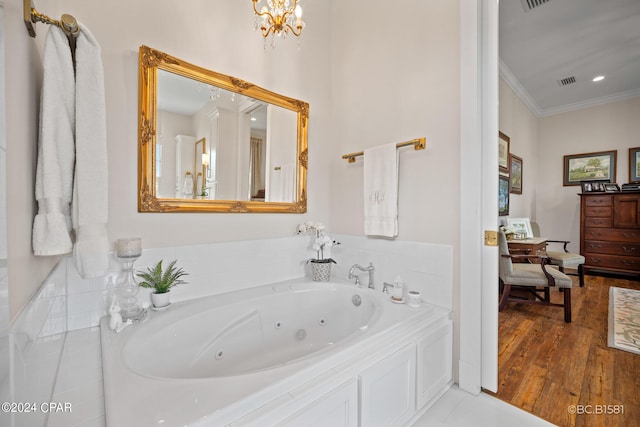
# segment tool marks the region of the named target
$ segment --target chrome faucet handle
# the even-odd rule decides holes
[[[375,289],[374,282],[374,274],[375,268],[372,263],[371,261],[366,269],[369,273],[369,283],[368,288],[371,289]]]
[[[356,278],[355,279],[355,285],[359,287],[361,286],[360,284],[359,277],[358,275],[354,273],[354,271],[356,268],[360,268],[360,267],[357,263],[350,268],[348,276],[349,280]]]
[[[386,282],[383,282],[383,288],[382,292],[386,294],[390,293],[389,292],[388,288],[390,287],[393,288],[395,287],[395,284]]]

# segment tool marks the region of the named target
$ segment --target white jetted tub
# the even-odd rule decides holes
[[[345,283],[320,283],[301,280],[268,285],[172,304],[167,310],[160,312],[151,311],[144,322],[129,327],[117,334],[108,328],[108,317],[102,318],[101,327],[107,426],[140,426],[227,425],[244,417],[262,406],[285,396],[292,390],[319,376],[325,379],[338,372],[336,366],[353,366],[353,361],[381,350],[386,334],[402,335],[399,329],[419,320],[426,321],[439,310],[427,305],[417,309],[392,303],[386,294]]]

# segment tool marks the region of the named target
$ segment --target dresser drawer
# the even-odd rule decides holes
[[[613,226],[613,221],[611,217],[608,218],[604,217],[585,217],[584,220],[584,226],[587,227],[600,227],[609,228]]]
[[[587,253],[585,256],[585,265],[589,267],[595,268],[599,267],[635,271],[640,271],[640,257],[630,257],[610,255],[592,254]]]
[[[600,241],[627,242],[632,243],[640,243],[640,230],[630,229],[623,229],[601,228],[593,227],[595,228],[585,228],[584,233],[584,241],[591,241],[595,240]]]
[[[600,206],[612,206],[612,196],[603,195],[601,196],[590,196],[586,197],[585,202],[585,206],[587,207]]]
[[[627,256],[640,257],[640,243],[605,242],[601,241],[585,241],[584,248],[584,253],[597,254],[606,254]]]
[[[590,207],[585,207],[585,216],[588,217],[612,217],[612,207],[600,206],[588,206]]]

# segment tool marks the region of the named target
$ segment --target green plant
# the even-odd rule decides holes
[[[188,283],[180,278],[188,274],[181,268],[176,268],[175,265],[178,260],[175,260],[169,264],[167,268],[163,272],[162,263],[162,259],[152,268],[147,268],[147,271],[137,273],[137,276],[143,279],[139,284],[142,287],[155,289],[155,292],[159,294],[168,292],[171,287],[181,284]]]

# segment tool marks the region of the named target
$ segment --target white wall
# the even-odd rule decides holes
[[[504,80],[500,78],[499,95],[499,130],[510,137],[510,152],[523,159],[523,191],[521,195],[510,193],[509,217],[517,218],[522,217],[528,217],[535,221],[539,155],[538,142],[538,120],[534,115]]]
[[[563,156],[567,155],[612,150],[617,150],[617,165],[616,182],[620,184],[628,182],[629,178],[628,170],[629,166],[628,149],[640,146],[638,138],[640,130],[640,97],[546,117],[539,118],[539,151],[540,155],[537,186],[538,190],[535,215],[540,225],[542,234],[558,239],[571,241],[569,248],[572,252],[579,252],[580,225],[580,215],[579,186],[563,186]]]
[[[333,82],[332,88],[334,103],[333,109],[332,208],[332,222],[336,232],[363,235],[363,221],[362,158],[351,164],[339,158],[343,154],[390,142],[400,142],[423,136],[427,139],[426,151],[414,151],[410,148],[400,149],[399,239],[451,244],[458,241],[459,213],[458,192],[460,184],[459,179],[459,8],[458,2],[440,1],[418,2],[406,0],[393,3],[394,8],[378,7],[367,0],[341,2],[334,8],[332,40]]]
[[[419,137],[426,137],[426,151],[415,151],[411,148],[400,148],[399,185],[399,240],[449,245],[453,248],[453,298],[455,311],[459,297],[459,251],[460,205],[459,201],[460,181],[460,18],[459,1],[423,1],[401,0],[393,2],[393,8],[380,1],[351,0],[347,2],[332,2],[332,95],[331,138],[322,144],[331,144],[331,224],[333,233],[363,236],[363,176],[362,157],[352,164],[342,159],[340,155],[387,143],[407,141]],[[454,360],[459,359],[455,349]]]

